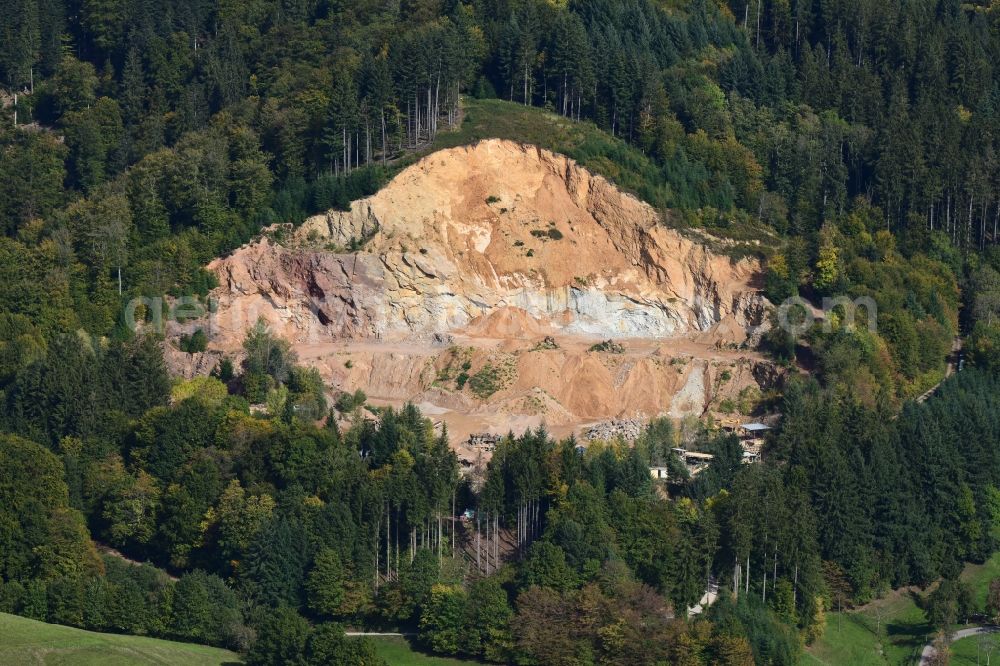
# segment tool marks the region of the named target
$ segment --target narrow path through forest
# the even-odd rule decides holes
[[[111,546],[94,540],[95,546],[100,554],[117,558],[133,566],[140,566],[147,563],[151,566],[157,566],[147,562],[141,562],[130,558]],[[161,571],[172,581],[176,582],[180,579],[159,567],[155,567]]]
[[[944,381],[958,370],[961,358],[962,342],[961,337],[956,336],[953,342],[952,348],[947,360],[946,371],[944,379],[917,398],[917,402],[921,403],[927,400],[930,396],[934,394]]]

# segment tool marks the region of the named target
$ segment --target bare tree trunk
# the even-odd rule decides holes
[[[527,61],[525,58],[523,77],[523,105],[526,106],[528,105],[528,66]]]
[[[981,250],[985,248],[986,220],[988,205],[988,200],[984,196],[982,209],[980,229],[980,248]]]
[[[760,44],[760,24],[761,4],[762,0],[758,0],[757,6],[756,19],[756,39],[755,48],[759,50]]]
[[[777,566],[777,543],[775,543],[775,549],[773,553],[773,566],[772,583],[772,587],[776,586]]]
[[[998,198],[996,215],[994,220],[993,233],[993,242],[995,245],[998,241],[997,233],[998,229],[998,223],[1000,223],[1000,198]]]
[[[766,559],[766,550],[764,554],[763,575],[763,582],[762,597],[762,601],[766,603],[767,580]]]
[[[950,204],[951,196],[949,191],[947,195],[946,202],[946,233],[951,233],[951,225]]]
[[[562,98],[561,103],[561,113],[565,118],[567,111],[567,74],[564,69],[564,74],[561,94]]]
[[[438,72],[435,88],[434,115],[434,133],[436,137],[438,129],[438,121],[440,113],[440,72]]]
[[[970,195],[968,218],[967,224],[966,235],[966,245],[971,245],[972,228],[973,206],[974,202],[974,198]]]

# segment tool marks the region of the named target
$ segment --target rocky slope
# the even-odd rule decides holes
[[[752,260],[733,262],[657,223],[657,211],[563,156],[507,141],[494,140],[435,153],[400,174],[378,194],[354,203],[350,212],[332,212],[309,219],[296,231],[294,252],[263,240],[211,265],[222,280],[220,319],[232,308],[257,311],[297,340],[308,336],[398,338],[455,331],[505,307],[519,308],[529,318],[524,325],[600,337],[661,337],[706,330],[730,315],[741,327],[761,316],[763,298],[750,284],[758,268]],[[320,248],[342,248],[359,239],[368,239],[363,253],[341,254]]]
[[[266,237],[210,264],[221,280],[212,324],[213,348],[236,350],[247,327],[262,316],[281,334],[299,345],[303,357],[326,369],[328,378],[344,388],[358,386],[389,399],[424,399],[469,413],[483,408],[520,413],[539,412],[564,423],[623,414],[701,413],[713,398],[707,388],[714,348],[745,343],[748,328],[762,319],[766,301],[755,286],[760,266],[751,259],[732,261],[662,225],[655,210],[563,156],[508,141],[492,140],[435,153],[403,171],[376,195],[353,203],[351,211],[314,216],[278,243]],[[504,367],[506,375],[489,394],[439,380],[456,348],[470,348],[467,374]],[[588,352],[589,344],[564,342],[608,338],[637,343],[623,356]],[[679,370],[669,339],[702,346],[682,357],[704,359]],[[557,350],[535,348],[545,335],[560,341]],[[761,362],[737,355],[722,362],[734,365]],[[754,384],[753,373],[741,371],[741,389]],[[363,242],[362,251],[348,254],[343,248]],[[343,354],[353,355],[352,370],[345,370]]]

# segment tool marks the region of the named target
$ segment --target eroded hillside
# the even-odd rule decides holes
[[[451,423],[456,436],[480,429],[501,429],[543,422],[556,430],[611,417],[701,414],[727,400],[732,404],[773,379],[773,368],[748,349],[748,333],[762,318],[766,302],[755,285],[760,266],[753,259],[731,260],[661,224],[654,209],[561,155],[508,141],[491,140],[435,153],[403,171],[376,195],[354,203],[350,212],[332,212],[311,218],[280,243],[267,236],[209,265],[219,277],[218,306],[212,325],[212,347],[231,352],[238,349],[246,327],[262,316],[338,389],[363,388],[376,398],[391,401],[414,400]],[[594,342],[612,338],[617,345],[591,351]]]

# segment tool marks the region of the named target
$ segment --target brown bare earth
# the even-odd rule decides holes
[[[267,236],[208,266],[219,276],[218,307],[210,323],[211,351],[235,353],[248,326],[262,316],[277,333],[291,340],[302,361],[318,368],[334,390],[364,389],[377,403],[396,404],[413,400],[431,417],[446,423],[456,442],[478,431],[504,432],[544,424],[555,434],[574,432],[586,424],[610,418],[699,415],[738,403],[776,380],[777,370],[752,350],[766,303],[756,286],[761,268],[753,259],[730,260],[660,224],[655,210],[565,157],[508,141],[490,140],[475,145],[441,151],[406,169],[374,196],[353,203],[350,213],[332,212],[308,219],[279,244]],[[616,343],[610,350],[590,351],[593,344],[610,339]],[[364,242],[361,252],[345,252],[351,243]],[[183,372],[198,371],[199,363],[188,362]]]

